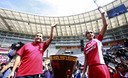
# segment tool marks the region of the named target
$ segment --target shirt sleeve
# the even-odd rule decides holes
[[[44,42],[43,45],[42,49],[43,47],[43,51],[45,51],[46,50],[48,46],[47,47],[46,42]]]
[[[18,55],[23,56],[23,54],[25,51],[25,44],[24,46],[20,48],[17,52]]]
[[[104,40],[103,39],[103,37],[100,33],[96,38],[100,41]]]

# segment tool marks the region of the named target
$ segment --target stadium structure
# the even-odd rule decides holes
[[[56,27],[54,35],[54,39],[49,47],[46,51],[45,57],[47,57],[53,54],[69,54],[69,53],[73,55],[74,54],[79,54],[82,52],[81,47],[81,43],[83,46],[86,42],[88,40],[84,37],[86,30],[92,30],[96,34],[101,31],[100,30],[102,26],[102,23],[101,16],[98,10],[96,9],[93,10],[88,12],[82,13],[76,15],[64,16],[54,16],[56,17],[48,16],[42,16],[25,13],[21,12],[17,12],[17,11],[0,8],[0,47],[1,53],[4,53],[4,49],[6,51],[8,51],[9,48],[7,47],[11,46],[12,43],[20,42],[20,41],[24,43],[28,42],[32,42],[34,38],[34,35],[38,32],[42,32],[44,40],[45,40],[49,37],[50,33],[50,25],[53,23],[57,23],[57,27]],[[112,2],[103,6],[103,8],[105,11],[106,16],[108,24],[107,32],[105,34],[103,41],[104,46],[111,46],[117,44],[117,43],[124,44],[124,46],[128,46],[128,4],[128,0],[116,0]]]

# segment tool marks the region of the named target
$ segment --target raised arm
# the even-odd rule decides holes
[[[105,16],[105,15],[104,11],[103,13],[99,12],[101,13],[101,15],[103,26],[100,33],[103,37],[107,29],[107,24]],[[101,7],[99,7],[98,9],[100,12],[99,8]]]
[[[56,24],[52,24],[51,27],[51,31],[50,36],[48,40],[46,40],[46,45],[48,46],[51,42],[53,38],[53,32],[54,28],[58,25]]]

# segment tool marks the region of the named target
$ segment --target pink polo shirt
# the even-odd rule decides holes
[[[17,76],[23,76],[30,75],[41,74],[42,72],[42,60],[45,49],[47,48],[46,43],[46,42],[42,43],[41,43],[37,45],[35,45],[32,43],[28,43],[23,46],[20,50],[18,50],[17,54],[21,56],[21,63],[19,67],[17,72]]]

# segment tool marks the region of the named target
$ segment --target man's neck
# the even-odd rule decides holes
[[[38,45],[40,43],[36,42],[33,42],[34,45]]]

